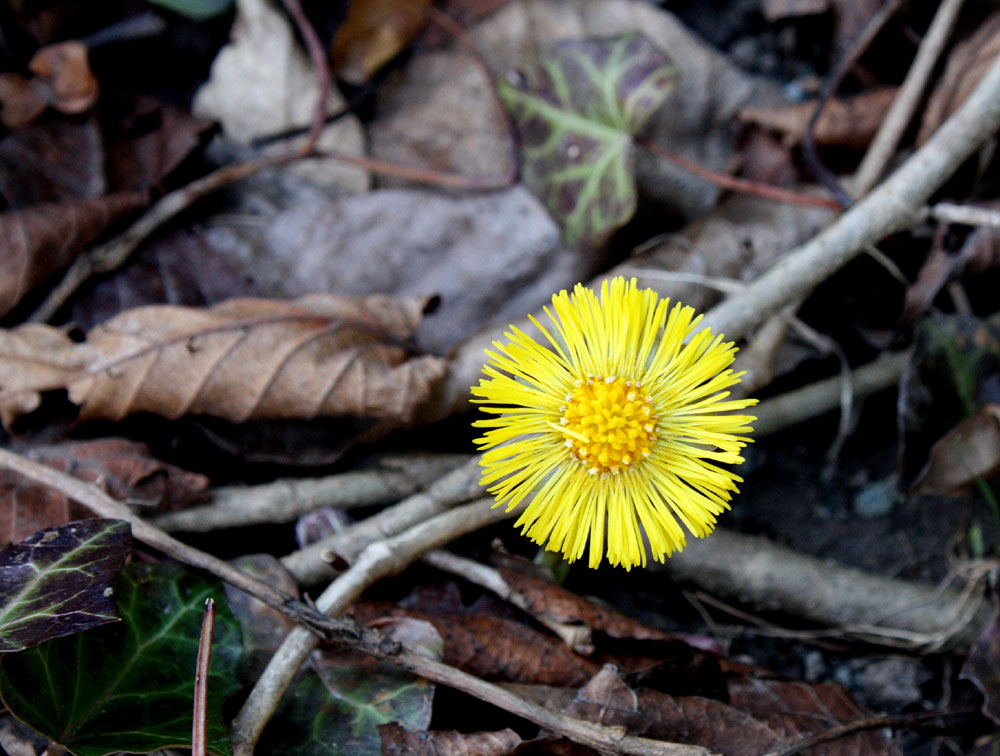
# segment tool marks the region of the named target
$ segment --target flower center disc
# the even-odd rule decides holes
[[[612,475],[628,469],[648,456],[657,436],[656,419],[653,408],[640,383],[611,376],[595,376],[586,381],[577,381],[573,390],[567,395],[560,424],[569,453],[589,470],[590,474]]]

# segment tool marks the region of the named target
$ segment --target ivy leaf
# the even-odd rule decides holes
[[[411,731],[425,731],[430,721],[434,687],[430,682],[399,669],[393,665],[351,652],[325,653],[313,656],[309,667],[300,675],[284,698],[281,706],[264,732],[255,753],[272,756],[294,753],[298,756],[381,756],[382,748],[378,726],[394,722]],[[395,640],[405,640],[407,646],[440,660],[443,653],[442,639],[428,622],[406,618],[391,618],[387,636]]]
[[[204,602],[209,596],[216,600],[217,610],[208,687],[207,750],[214,755],[230,756],[231,750],[221,712],[222,701],[237,690],[236,672],[241,652],[240,631],[219,582],[173,565],[127,565],[114,587],[123,621],[69,638],[58,638],[5,658],[0,668],[0,697],[10,713],[77,756],[99,756],[120,751],[143,753],[166,747],[190,747],[195,664]]]
[[[131,528],[125,520],[89,519],[38,531],[23,541],[0,552],[0,652],[19,651],[51,639],[72,634],[118,620],[111,585],[131,548]]]
[[[630,219],[636,208],[633,137],[669,95],[676,77],[676,67],[641,34],[631,33],[616,37],[569,40],[558,43],[520,81],[500,81],[499,94],[519,130],[523,182],[540,198],[562,227],[567,245],[597,245]]]

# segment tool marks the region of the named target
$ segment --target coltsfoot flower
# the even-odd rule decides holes
[[[730,368],[737,348],[705,329],[695,332],[701,318],[689,307],[663,300],[654,291],[637,289],[636,282],[619,277],[603,282],[599,298],[583,285],[553,295],[549,329],[532,319],[548,343],[543,345],[516,327],[505,334],[510,343],[493,342],[497,351],[487,350],[486,376],[471,390],[482,411],[492,416],[474,424],[487,429],[477,443],[482,451],[483,483],[508,512],[534,493],[516,524],[529,538],[571,561],[581,558],[589,542],[589,566],[598,567],[605,550],[609,563],[627,568],[647,564],[644,530],[652,557],[660,562],[687,543],[681,523],[696,537],[708,536],[742,479],[725,466],[743,463],[740,451],[750,440],[752,416],[732,413],[756,404],[754,399],[727,400],[729,388],[741,380]]]

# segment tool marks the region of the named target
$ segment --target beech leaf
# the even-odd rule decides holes
[[[228,300],[208,309],[153,305],[126,311],[91,329],[83,343],[75,343],[63,330],[39,324],[27,324],[0,333],[0,417],[7,426],[21,414],[39,407],[43,391],[65,389],[71,401],[80,406],[81,419],[120,419],[137,412],[150,412],[173,419],[189,413],[213,415],[236,423],[254,419],[299,418],[353,414],[393,424],[407,423],[445,370],[445,361],[433,356],[411,357],[405,344],[419,325],[424,304],[423,300],[374,296],[354,299],[316,293],[290,302],[248,298]]]
[[[131,547],[131,530],[128,523],[120,520],[89,519],[39,531],[22,542],[0,552],[0,652],[19,651],[51,639],[80,632],[118,619],[111,584],[121,569]]]
[[[595,246],[634,215],[637,199],[634,177],[633,136],[666,99],[676,78],[676,69],[647,38],[635,32],[616,37],[567,40],[556,44],[520,81],[515,76],[499,83],[499,95],[519,128],[523,182],[540,198],[562,227],[567,244]]]
[[[114,587],[123,621],[69,638],[59,638],[5,658],[0,668],[0,697],[11,714],[77,756],[97,756],[120,751],[143,753],[166,747],[190,747],[192,711],[191,698],[203,609],[207,597],[216,600],[216,617],[207,690],[207,752],[227,756],[231,753],[221,710],[222,701],[239,689],[236,672],[241,652],[239,627],[226,603],[220,582],[170,564],[130,565],[124,570]]]

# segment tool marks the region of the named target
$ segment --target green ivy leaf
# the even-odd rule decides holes
[[[72,634],[118,620],[111,588],[114,578],[120,571],[131,548],[131,530],[128,523],[120,520],[90,519],[41,530],[23,541],[0,552],[0,652],[18,651],[54,638]]]
[[[220,15],[228,10],[233,4],[233,0],[148,0],[152,3],[195,21],[203,21]]]
[[[636,32],[616,37],[569,40],[556,44],[521,81],[501,81],[498,94],[513,118],[519,132],[523,182],[540,198],[562,227],[567,244],[597,245],[631,218],[636,208],[633,137],[670,94],[677,71],[647,38]]]
[[[231,750],[221,712],[222,701],[237,690],[236,672],[241,652],[240,629],[226,602],[221,583],[171,564],[126,566],[114,588],[123,622],[65,638],[59,638],[16,654],[8,654],[0,665],[0,698],[14,716],[77,756],[97,756],[120,751],[143,753],[166,747],[190,747],[195,662],[205,599],[215,598],[217,610],[208,689],[207,748],[214,755],[229,756]]]
[[[434,687],[431,683],[387,663],[349,652],[314,654],[309,666],[299,677],[285,696],[280,708],[264,732],[256,751],[260,755],[333,756],[380,756],[382,752],[378,726],[394,722],[409,730],[425,730],[430,722]],[[440,659],[443,649],[440,637],[429,623],[406,619],[411,627],[424,626],[434,636],[431,642],[406,643],[411,648],[423,646],[428,654]]]

